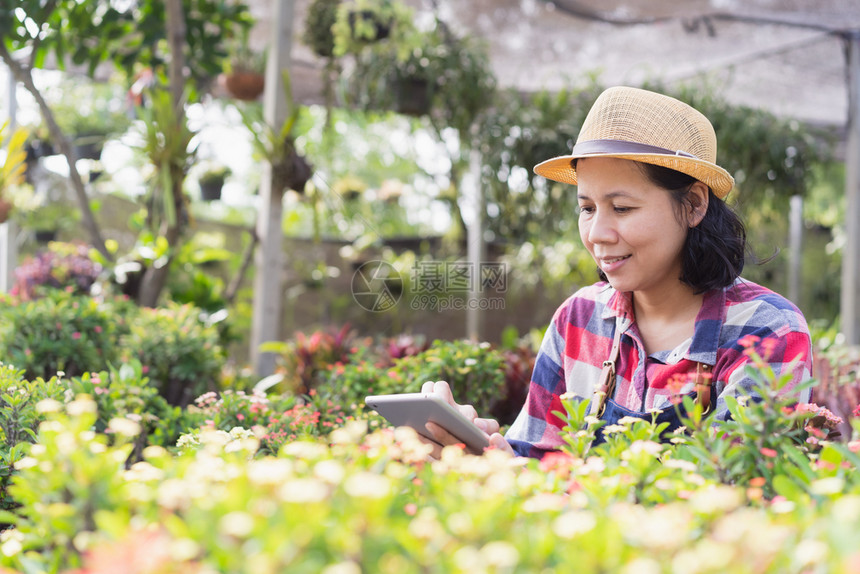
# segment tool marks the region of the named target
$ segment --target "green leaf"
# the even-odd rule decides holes
[[[793,502],[799,502],[806,498],[806,492],[787,476],[786,475],[778,474],[773,479],[772,483],[775,492],[780,495]]]

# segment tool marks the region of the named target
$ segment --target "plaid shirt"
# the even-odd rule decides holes
[[[608,359],[615,327],[622,329],[620,355],[616,367],[616,387],[613,399],[621,406],[637,412],[647,412],[671,407],[671,397],[677,393],[691,393],[695,384],[690,378],[680,391],[667,385],[673,377],[695,373],[697,361],[712,366],[713,382],[717,396],[714,416],[722,421],[730,416],[725,397],[751,394],[754,381],[745,374],[744,366],[750,362],[740,341],[749,334],[758,354],[766,359],[777,375],[791,371],[793,378],[790,387],[811,377],[812,353],[807,324],[801,312],[785,298],[761,286],[739,278],[729,287],[707,292],[696,319],[693,337],[673,349],[647,355],[633,315],[631,294],[618,292],[605,282],[599,282],[576,292],[556,311],[538,353],[525,405],[505,436],[519,456],[540,457],[564,444],[559,433],[564,424],[552,411],[564,412],[560,397],[564,392],[590,399],[599,379],[603,361]],[[799,401],[809,402],[811,390],[806,388]]]

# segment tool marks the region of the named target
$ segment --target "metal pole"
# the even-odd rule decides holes
[[[803,198],[799,195],[795,195],[790,198],[789,235],[789,261],[788,284],[788,298],[796,304],[800,304],[801,286],[802,248],[803,228]]]
[[[255,373],[261,377],[274,373],[275,359],[273,354],[260,352],[259,347],[262,343],[279,339],[279,328],[282,318],[282,283],[283,261],[282,203],[284,190],[274,188],[271,163],[266,162],[263,167],[260,192],[261,205],[257,225],[257,233],[260,243],[255,259],[254,302],[250,354]],[[264,99],[264,118],[277,134],[287,117],[287,97],[281,73],[283,69],[290,70],[293,20],[293,1],[272,0],[272,24],[267,63]]]
[[[848,90],[848,136],[847,140],[845,193],[846,197],[845,225],[846,229],[846,244],[843,252],[841,290],[841,330],[848,345],[860,345],[860,30],[846,35],[848,62],[847,70]]]
[[[483,220],[484,204],[480,176],[480,169],[481,161],[480,152],[473,149],[470,153],[469,176],[470,183],[465,190],[468,195],[472,214],[472,220],[467,230],[467,254],[469,262],[469,268],[472,273],[473,283],[469,293],[469,302],[466,313],[466,325],[467,337],[473,341],[479,341],[481,333],[481,311],[480,307],[482,298],[481,281],[481,263],[484,259]]]
[[[14,270],[17,265],[17,232],[14,222],[8,221],[0,225],[0,292],[9,292],[14,284]],[[7,68],[8,80],[8,106],[9,134],[15,131],[17,124],[17,83],[11,70]]]

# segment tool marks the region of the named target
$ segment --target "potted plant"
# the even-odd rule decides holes
[[[218,165],[212,164],[204,169],[198,180],[201,192],[201,198],[205,201],[212,201],[220,199],[223,186],[227,177],[232,173],[229,167],[222,165]]]
[[[429,116],[436,121],[437,126],[450,125],[462,133],[467,132],[479,113],[490,104],[496,86],[485,47],[469,37],[461,37],[453,33],[445,23],[437,18],[432,29],[419,29],[399,15],[410,13],[398,0],[388,0],[385,4],[389,6],[394,19],[390,35],[386,40],[372,44],[355,40],[344,23],[345,5],[340,8],[338,22],[333,29],[335,33],[335,53],[349,53],[355,58],[355,65],[346,83],[346,93],[352,104],[368,109],[386,109],[413,116]]]
[[[17,186],[10,198],[14,207],[13,217],[21,229],[30,231],[37,242],[43,243],[54,240],[59,232],[73,228],[79,217],[78,212],[75,207],[66,201],[35,193],[32,187],[27,185]]]
[[[334,42],[333,51],[337,57],[349,54],[356,54],[369,45],[388,39],[399,45],[403,37],[414,28],[413,23],[412,10],[407,6],[398,0],[349,0],[340,3],[332,30]]]
[[[265,69],[266,55],[264,51],[256,51],[249,46],[248,39],[248,34],[246,30],[240,42],[231,50],[231,55],[226,63],[223,78],[224,84],[227,90],[233,97],[245,101],[254,101],[263,93],[265,86]]]
[[[131,120],[126,110],[123,95],[111,85],[79,82],[72,82],[61,87],[66,96],[52,105],[57,122],[62,131],[67,134],[74,147],[78,159],[99,159],[105,142],[109,139],[125,132],[131,126]]]
[[[313,0],[308,8],[303,35],[303,40],[318,56],[331,59],[334,55],[334,38],[333,27],[337,20],[338,10],[342,0]]]

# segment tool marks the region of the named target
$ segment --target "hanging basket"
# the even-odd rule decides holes
[[[246,101],[254,101],[263,93],[265,85],[265,79],[264,75],[256,72],[243,71],[239,70],[225,75],[225,84],[228,91],[234,98]]]

